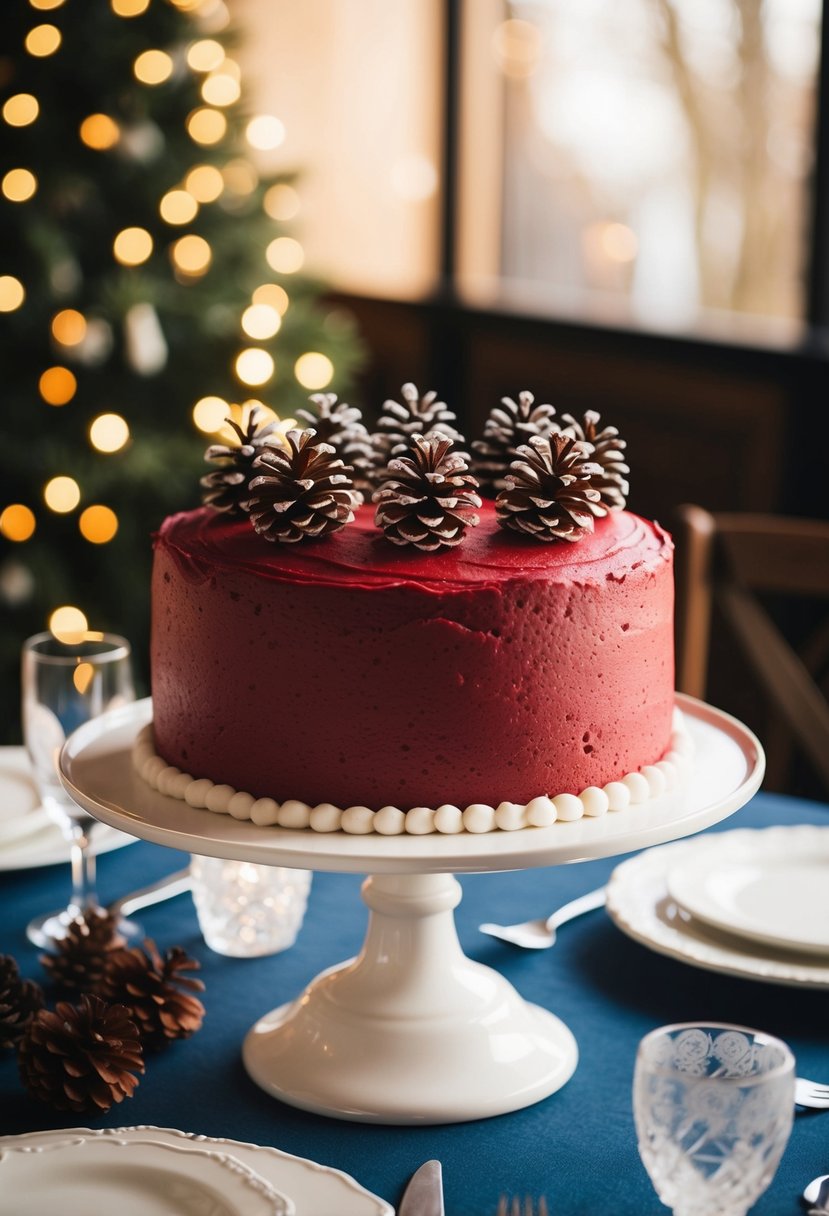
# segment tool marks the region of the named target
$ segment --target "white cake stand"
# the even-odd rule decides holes
[[[758,790],[764,769],[763,750],[749,730],[730,717],[696,700],[677,696],[696,747],[693,775],[681,792],[599,818],[483,835],[359,836],[265,827],[200,810],[150,789],[132,770],[131,747],[138,732],[152,716],[149,699],[83,725],[67,742],[60,758],[61,780],[71,796],[97,819],[131,834],[188,852],[257,863],[320,870],[369,873],[361,892],[370,912],[367,936],[358,957],[322,972],[296,1000],[265,1015],[248,1033],[242,1050],[247,1071],[262,1088],[294,1106],[347,1119],[405,1124],[465,1121],[520,1109],[550,1095],[567,1082],[577,1065],[578,1051],[572,1032],[552,1013],[526,1002],[499,973],[467,958],[460,948],[452,914],[462,895],[453,873],[526,868],[610,856],[692,834],[732,814]]]

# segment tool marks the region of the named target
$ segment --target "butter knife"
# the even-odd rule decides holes
[[[442,1170],[440,1160],[429,1160],[419,1167],[412,1176],[407,1186],[397,1212],[397,1216],[444,1216],[444,1208],[442,1184]]]

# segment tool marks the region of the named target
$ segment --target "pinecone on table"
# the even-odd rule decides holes
[[[296,410],[296,417],[300,427],[313,429],[316,434],[315,444],[324,443],[330,444],[346,466],[350,466],[353,470],[352,479],[356,489],[364,493],[370,493],[370,476],[374,461],[374,451],[369,433],[362,421],[362,415],[360,409],[343,402],[338,402],[336,393],[319,393],[310,395],[309,400],[315,408],[315,412],[305,409]]]
[[[248,506],[253,528],[267,540],[289,543],[326,536],[354,520],[354,510],[363,499],[354,488],[350,469],[336,455],[331,444],[317,443],[314,429],[288,431],[287,436],[288,450],[268,448],[255,459]]]
[[[42,989],[33,981],[21,978],[16,960],[11,955],[0,955],[0,1049],[14,1047],[21,1039],[32,1017],[42,1008],[44,1001]]]
[[[199,964],[180,947],[173,947],[162,956],[152,940],[146,939],[143,947],[129,947],[113,953],[101,985],[101,993],[106,999],[126,1006],[138,1029],[142,1043],[147,1047],[158,1049],[177,1039],[187,1038],[200,1029],[205,1013],[204,1004],[192,993],[204,991],[203,981],[183,973],[199,968]]]
[[[618,429],[609,425],[600,429],[601,415],[596,411],[587,409],[580,424],[570,413],[562,415],[562,433],[570,435],[577,440],[585,442],[590,447],[590,459],[601,466],[602,472],[591,479],[591,485],[600,492],[602,502],[611,510],[623,509],[629,492],[629,484],[626,478],[630,471],[625,455],[626,441],[620,439]]]
[[[519,448],[517,459],[511,464],[505,487],[496,498],[496,515],[500,525],[544,542],[578,540],[594,528],[594,518],[607,515],[607,508],[601,503],[599,491],[593,487],[593,478],[602,473],[601,466],[592,462],[587,446],[562,433],[553,432],[549,437],[535,436]]]
[[[386,471],[386,479],[372,498],[377,505],[375,523],[384,530],[387,539],[397,545],[410,545],[427,552],[458,545],[463,539],[467,528],[476,526],[480,520],[474,509],[481,506],[477,481],[470,472],[462,454],[451,450],[453,441],[439,430],[427,436],[415,435],[405,454],[392,458]]]
[[[23,1084],[34,1097],[59,1110],[104,1112],[133,1093],[144,1070],[143,1053],[136,1026],[124,1006],[107,1004],[97,996],[83,995],[78,1006],[59,1001],[54,1012],[42,1008],[31,1020],[18,1048],[18,1064]]]
[[[118,917],[102,909],[90,908],[68,924],[64,937],[55,943],[55,952],[41,955],[39,960],[54,983],[63,988],[93,992],[97,990],[106,968],[109,955],[127,943],[117,930]]]
[[[454,425],[457,421],[456,415],[441,401],[437,400],[437,393],[432,390],[421,396],[414,383],[408,382],[401,387],[402,403],[389,399],[385,401],[375,432],[371,437],[374,454],[374,466],[373,481],[377,487],[385,480],[385,472],[391,457],[404,453],[416,436],[430,436],[437,430],[456,447],[466,442]],[[461,453],[465,461],[469,460],[467,453]]]
[[[505,486],[505,477],[522,444],[526,444],[533,435],[547,436],[556,428],[554,407],[546,403],[536,404],[534,396],[530,391],[521,391],[517,402],[509,397],[501,398],[501,405],[492,409],[486,422],[482,439],[472,442],[473,469],[481,484],[483,493],[494,498]]]
[[[201,478],[203,504],[219,512],[240,515],[245,513],[248,496],[248,483],[252,475],[252,466],[258,455],[271,443],[277,446],[279,441],[274,438],[277,422],[265,424],[259,421],[263,416],[260,408],[255,406],[249,410],[244,428],[229,417],[225,420],[238,437],[239,443],[209,445],[205,453],[205,460],[221,466]]]

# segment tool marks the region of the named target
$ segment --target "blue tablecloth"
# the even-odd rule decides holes
[[[282,954],[255,960],[235,960],[214,954],[203,944],[189,895],[141,913],[145,928],[161,947],[179,944],[201,961],[208,1017],[200,1033],[151,1058],[135,1096],[92,1125],[153,1124],[269,1145],[342,1169],[396,1206],[407,1178],[423,1160],[437,1156],[444,1165],[447,1216],[489,1216],[501,1191],[545,1194],[556,1216],[655,1216],[664,1211],[638,1158],[631,1108],[631,1081],[637,1041],[652,1027],[679,1020],[707,1019],[748,1024],[781,1036],[793,1047],[801,1075],[829,1081],[829,992],[782,987],[716,975],[660,956],[626,938],[600,910],[564,928],[553,951],[523,952],[478,934],[480,920],[517,920],[539,915],[606,880],[618,858],[559,867],[463,877],[464,898],[455,916],[465,953],[502,971],[525,997],[556,1012],[574,1030],[581,1059],[574,1077],[560,1092],[526,1110],[472,1123],[422,1127],[394,1127],[351,1123],[304,1113],[267,1096],[247,1076],[239,1056],[242,1039],[255,1019],[292,997],[323,968],[352,956],[362,944],[368,913],[359,896],[359,876],[318,874],[314,877],[307,916],[296,946]],[[24,975],[44,980],[37,953],[25,940],[24,927],[31,917],[60,903],[68,892],[68,871],[62,866],[0,874],[0,951],[16,956]],[[760,1216],[788,1216],[803,1211],[798,1195],[809,1178],[829,1171],[829,1114],[799,1115],[778,1173],[754,1211]],[[104,902],[186,864],[186,856],[142,842],[99,859],[99,891]],[[0,1131],[4,1134],[88,1123],[89,1117],[58,1114],[30,1099],[19,1084],[14,1060],[9,1053],[0,1063]],[[799,822],[829,825],[829,807],[762,794],[715,830]]]

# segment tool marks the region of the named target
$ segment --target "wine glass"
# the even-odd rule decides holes
[[[686,1023],[657,1028],[640,1042],[634,1071],[633,1104],[639,1152],[659,1198],[678,1216],[743,1216],[769,1185],[787,1143],[793,1122],[795,1061],[789,1048],[781,1041],[759,1031],[735,1025]]]
[[[65,935],[68,924],[92,910],[101,912],[95,888],[95,858],[89,844],[99,823],[72,800],[61,785],[57,773],[58,755],[66,737],[85,721],[134,699],[129,643],[117,635],[90,631],[79,635],[77,640],[63,641],[46,631],[25,640],[22,650],[22,715],[24,739],[44,808],[69,842],[72,883],[71,899],[64,909],[35,918],[27,927],[27,936],[36,946],[49,947]],[[118,922],[118,932],[129,938],[142,935],[138,924],[124,920]]]

